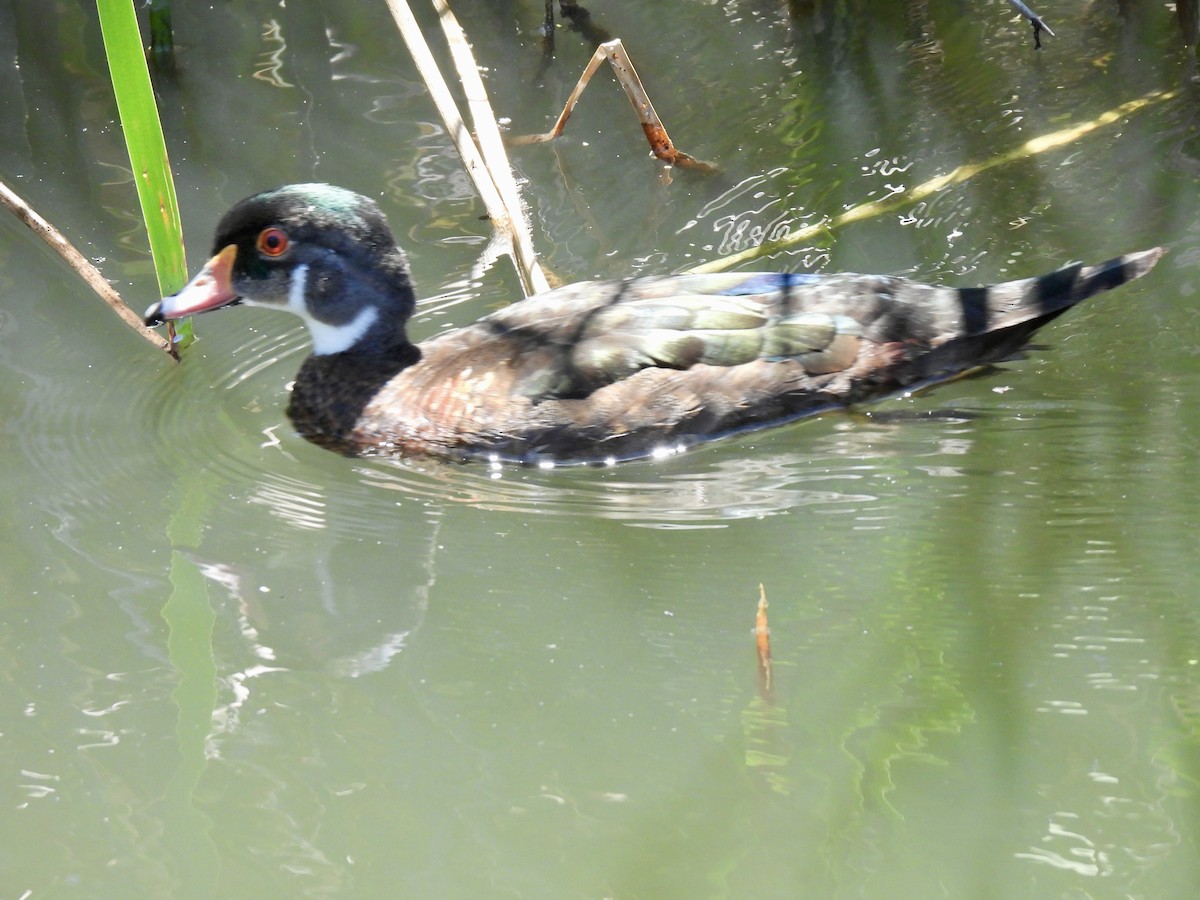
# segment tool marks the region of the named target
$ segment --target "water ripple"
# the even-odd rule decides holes
[[[226,350],[216,338],[210,351],[207,337],[193,349],[179,366],[159,377],[146,377],[144,372],[130,388],[130,401],[144,410],[148,431],[157,447],[168,448],[176,471],[196,471],[214,467],[230,476],[268,477],[273,456],[247,452],[247,445],[258,437],[259,447],[282,447],[276,431],[290,427],[285,415],[286,389],[308,349],[308,340],[302,325],[281,332],[248,330],[235,335],[242,343]]]
[[[613,519],[635,526],[665,528],[722,527],[726,521],[775,515],[802,507],[820,509],[856,508],[877,499],[862,489],[862,473],[844,469],[830,471],[797,454],[776,454],[751,458],[689,458],[687,472],[654,463],[637,464],[620,469],[560,471],[552,474],[515,469],[491,471],[476,468],[407,461],[396,464],[383,463],[360,466],[355,471],[364,485],[427,501],[470,505],[480,509],[543,516],[582,515]]]

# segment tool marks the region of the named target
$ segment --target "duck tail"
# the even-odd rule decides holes
[[[982,288],[959,289],[964,317],[963,332],[969,335],[996,331],[1027,323],[1035,323],[1026,332],[1031,333],[1067,309],[1099,293],[1118,287],[1149,272],[1166,251],[1159,247],[1120,256],[1090,267],[1075,263],[1041,276]]]
[[[1060,290],[1069,298],[1067,305],[1074,305],[1098,293],[1118,287],[1149,272],[1165,252],[1163,247],[1156,248],[1123,255],[1093,266],[1085,267],[1070,267],[1034,280],[1040,284],[1045,283],[1045,293],[1051,295]],[[1071,272],[1072,268],[1076,270],[1069,284],[1056,284],[1056,277]]]
[[[1075,305],[1098,293],[1115,288],[1147,273],[1164,254],[1162,247],[1120,256],[1093,266],[1076,263],[1042,276],[985,287],[956,289],[961,315],[959,332],[930,352],[910,361],[903,381],[935,383],[960,372],[1010,359],[1021,352],[1036,331]]]

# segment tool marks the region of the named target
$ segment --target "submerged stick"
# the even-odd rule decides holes
[[[768,785],[772,791],[786,795],[792,791],[793,786],[788,774],[792,753],[785,736],[789,733],[786,705],[775,703],[773,691],[766,594],[764,586],[760,583],[760,595],[757,608],[755,630],[758,665],[758,692],[741,714],[745,747],[744,753],[745,765]]]
[[[144,338],[177,358],[173,346],[160,335],[142,324],[142,318],[128,306],[95,266],[82,255],[57,229],[42,217],[4,183],[0,180],[0,201],[50,246],[63,259],[73,268],[96,294],[103,300],[132,328]]]
[[[769,631],[767,612],[768,603],[766,598],[764,585],[760,583],[760,596],[756,614],[755,636],[758,659],[758,672],[760,693],[765,697],[769,697],[772,690],[772,670]]]
[[[964,182],[988,170],[1066,146],[1103,127],[1122,121],[1128,116],[1154,104],[1176,98],[1181,92],[1178,88],[1164,91],[1156,90],[1117,106],[1088,121],[1028,140],[981,163],[962,165],[947,173],[934,177],[911,189],[902,189],[886,198],[856,205],[839,214],[790,233],[778,240],[766,242],[758,246],[685,269],[684,273],[708,273],[727,270],[737,265],[787,250],[822,233],[828,233],[844,225],[908,207],[954,184]]]
[[[471,178],[484,203],[494,227],[511,242],[511,252],[525,293],[540,293],[548,288],[544,275],[533,258],[532,243],[528,236],[528,227],[518,202],[514,208],[508,205],[497,184],[495,176],[476,145],[414,16],[405,0],[387,0],[387,4],[415,63],[426,85],[468,174]],[[444,24],[450,18],[448,8],[441,17]]]
[[[718,172],[716,165],[696,159],[675,147],[654,108],[619,38],[599,45],[577,82],[555,124],[548,132],[511,138],[511,143],[519,145],[546,142],[560,136],[582,93],[601,64],[608,62],[635,110],[653,154],[667,163],[708,173]]]

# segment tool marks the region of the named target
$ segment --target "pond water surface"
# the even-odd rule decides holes
[[[617,469],[546,471],[346,460],[296,438],[282,412],[307,339],[298,320],[250,308],[197,319],[199,339],[177,366],[126,328],[16,219],[0,216],[0,492],[0,897],[1189,897],[1200,885],[1200,85],[1170,9],[1154,2],[1042,4],[1054,34],[1035,52],[1029,28],[1003,0],[827,3],[675,0],[595,4],[590,22],[623,40],[677,145],[722,167],[719,177],[665,171],[651,159],[623,95],[602,71],[557,144],[512,149],[544,263],[563,281],[681,270],[890,197],[896,205],[820,233],[754,268],[888,272],[973,286],[1161,244],[1170,252],[1148,278],[1089,302],[1046,329],[1029,358],[931,392]],[[409,255],[422,298],[416,336],[463,324],[520,296],[508,262],[487,266],[489,227],[384,4],[177,4],[175,73],[156,75],[193,268],[204,260],[215,219],[240,197],[283,182],[329,180],[377,197]],[[156,293],[91,4],[33,5],[0,4],[0,175],[72,238],[140,310]],[[498,110],[516,134],[547,128],[591,52],[588,35],[560,26],[554,59],[544,68],[538,3],[456,2]],[[761,585],[770,604],[771,680],[760,670],[754,628]],[[923,200],[904,198],[928,180],[969,164],[985,168]],[[1056,146],[998,163],[1029,140],[1091,124]],[[442,60],[434,14],[414,3]]]

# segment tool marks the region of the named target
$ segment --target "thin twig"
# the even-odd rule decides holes
[[[548,288],[544,275],[532,257],[532,244],[528,237],[528,228],[519,204],[514,208],[509,207],[460,113],[417,22],[405,0],[387,0],[388,6],[412,57],[426,85],[465,167],[484,203],[494,227],[509,238],[512,245],[512,255],[526,293],[540,293]],[[519,232],[524,232],[524,237],[517,238]],[[522,248],[528,247],[528,255]]]
[[[4,182],[0,180],[0,201],[40,237],[83,278],[86,283],[133,329],[148,341],[175,356],[173,346],[161,336],[143,325],[141,317],[126,305],[116,290],[110,285],[97,268],[80,253],[58,230],[35,211]]]

